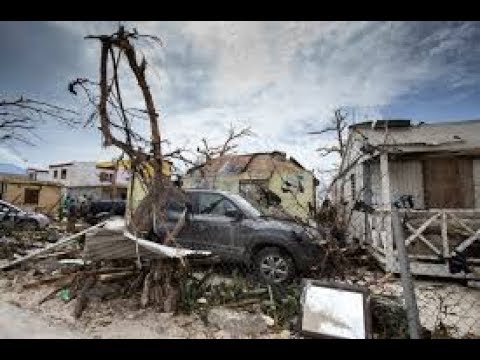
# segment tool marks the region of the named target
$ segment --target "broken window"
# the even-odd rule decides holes
[[[38,205],[39,197],[39,189],[27,189],[29,188],[25,189],[24,198],[24,203],[27,204]]]
[[[58,178],[58,170],[54,170],[53,174],[53,178],[56,178],[54,179]]]
[[[103,182],[111,181],[112,179],[112,174],[110,174],[106,172],[100,172],[99,177],[100,181]]]
[[[228,213],[237,210],[236,206],[227,199],[220,195],[216,194],[211,194],[205,193],[203,194],[199,194],[198,200],[199,212],[201,214],[207,214],[221,216],[228,216]]]
[[[67,171],[66,169],[62,169],[61,172],[61,179],[66,179],[67,175]]]

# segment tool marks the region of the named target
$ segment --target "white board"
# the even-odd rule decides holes
[[[364,294],[348,290],[307,284],[304,290],[304,298],[302,322],[302,331],[309,333],[332,337],[346,338],[351,339],[363,339],[367,338],[367,332],[365,326]]]

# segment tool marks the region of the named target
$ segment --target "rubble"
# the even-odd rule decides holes
[[[370,304],[372,316],[372,324],[374,336],[378,338],[408,338],[408,323],[406,311],[400,299],[395,297],[391,297],[375,295],[371,297],[371,302]]]
[[[253,314],[243,311],[235,311],[225,308],[212,308],[208,314],[208,324],[212,325],[224,332],[221,336],[236,338],[255,337],[267,331],[269,326],[264,316],[260,314]]]

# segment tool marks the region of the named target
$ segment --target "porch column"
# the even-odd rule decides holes
[[[383,220],[384,232],[383,230],[385,244],[384,248],[386,256],[386,271],[393,271],[395,267],[395,262],[393,250],[393,238],[392,231],[391,212],[390,214],[391,206],[391,194],[389,172],[388,153],[382,153],[380,156],[380,165],[382,204],[383,215],[384,214]]]

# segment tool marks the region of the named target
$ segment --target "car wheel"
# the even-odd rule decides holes
[[[267,247],[258,252],[255,257],[255,265],[257,274],[262,281],[272,284],[280,284],[290,281],[294,275],[295,271],[294,262],[290,256],[276,247]]]
[[[20,228],[25,231],[33,231],[37,229],[39,227],[37,222],[33,220],[25,220],[20,222]]]

